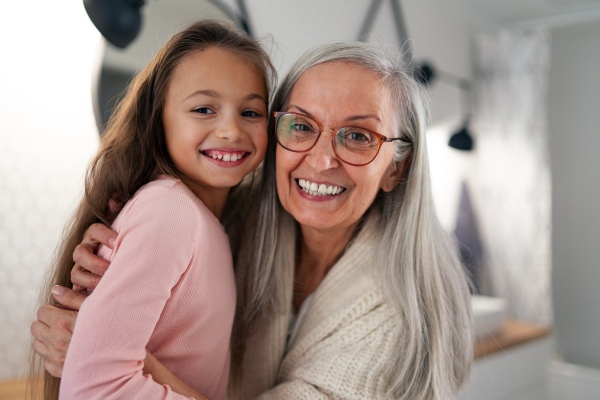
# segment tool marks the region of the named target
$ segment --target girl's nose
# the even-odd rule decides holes
[[[313,148],[307,153],[306,160],[315,171],[322,171],[338,167],[340,163],[333,150],[333,141],[332,143],[334,133],[330,130],[323,130],[317,142]]]
[[[217,134],[220,138],[235,142],[242,140],[245,134],[243,128],[240,123],[239,119],[234,117],[228,117],[224,116],[224,117],[217,129]]]

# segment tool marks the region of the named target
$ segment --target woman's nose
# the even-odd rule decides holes
[[[321,171],[338,167],[340,162],[333,150],[333,140],[332,136],[334,133],[329,130],[323,130],[316,144],[308,153],[306,157],[306,160],[315,171]]]

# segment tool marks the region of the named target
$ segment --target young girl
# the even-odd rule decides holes
[[[167,399],[186,398],[155,382],[142,372],[147,349],[184,382],[212,399],[224,399],[229,372],[229,342],[235,307],[235,286],[229,241],[219,220],[230,190],[259,165],[265,153],[267,141],[267,103],[274,70],[265,52],[251,39],[215,21],[200,21],[175,35],[133,81],[104,133],[99,152],[90,165],[86,178],[85,195],[66,232],[67,239],[59,250],[52,285],[69,286],[73,252],[87,227],[97,219],[111,225],[119,234],[112,248],[101,247],[99,253],[112,264],[81,310],[65,362],[60,389],[60,399]],[[58,386],[47,379],[45,383],[45,398],[56,397]]]

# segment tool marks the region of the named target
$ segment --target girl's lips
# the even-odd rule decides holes
[[[200,151],[201,154],[206,157],[208,161],[220,167],[236,167],[243,163],[248,155],[252,153],[241,150],[223,149],[210,149]]]
[[[341,186],[333,185],[322,183],[312,182],[308,180],[302,179],[295,179],[298,189],[312,197],[323,197],[323,200],[327,199],[332,199],[346,191],[346,188]]]
[[[202,154],[215,160],[219,160],[225,162],[235,162],[247,156],[250,153],[243,150],[225,149],[210,149],[206,150],[201,151]]]

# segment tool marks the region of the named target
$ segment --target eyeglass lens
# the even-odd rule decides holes
[[[369,163],[374,159],[378,152],[380,144],[380,140],[373,132],[357,127],[342,127],[336,132],[333,144],[335,152],[343,161],[353,164],[360,165]],[[283,114],[279,117],[276,128],[278,140],[282,146],[289,150],[301,152],[309,150],[315,144],[319,137],[320,133],[320,129],[317,123],[312,119],[296,114]]]

